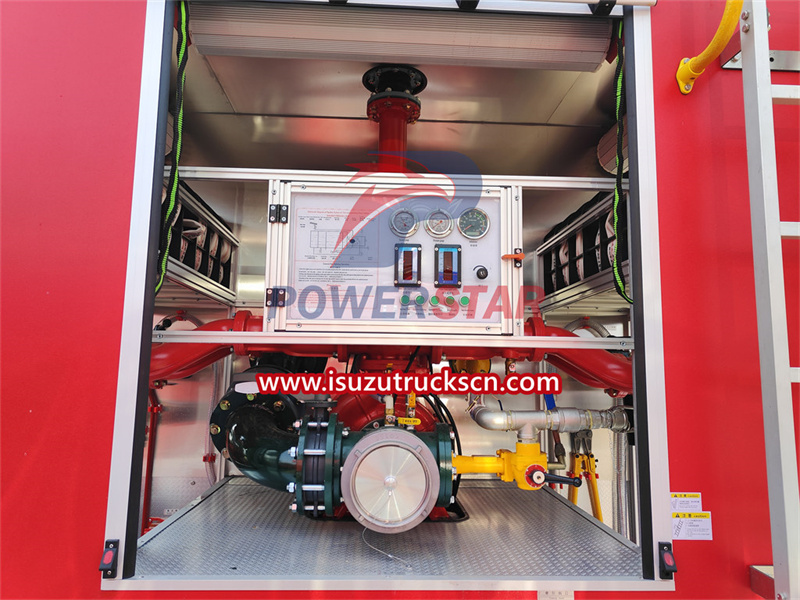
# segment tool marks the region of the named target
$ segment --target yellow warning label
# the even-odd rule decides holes
[[[421,424],[421,420],[417,418],[413,418],[401,417],[397,419],[398,423],[402,425],[419,425]]]
[[[709,512],[691,512],[682,513],[674,512],[672,514],[672,518],[685,519],[710,519],[711,517]]]
[[[671,493],[671,497],[676,498],[700,498],[702,494],[698,493]]]

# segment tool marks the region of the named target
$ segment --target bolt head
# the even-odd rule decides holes
[[[293,424],[293,428],[299,430],[302,426],[302,421],[300,420],[296,420]]]
[[[454,440],[455,438],[455,433],[452,431],[450,431],[449,436],[451,440]]]
[[[686,84],[684,87],[685,90],[688,91],[691,89],[691,85],[690,84]]]
[[[219,434],[221,430],[219,426],[216,424],[212,424],[209,429],[211,434],[215,435]]]
[[[297,447],[295,446],[289,448],[288,452],[291,458],[296,458],[297,454]]]
[[[741,18],[744,20],[748,20],[749,18],[749,12],[747,11],[743,11],[741,15]]]
[[[289,508],[290,508],[291,512],[296,513],[298,507],[296,503],[292,503]]]
[[[750,29],[750,25],[745,23],[745,24],[742,25],[741,30],[742,32],[747,33],[748,33]]]
[[[451,496],[450,500],[450,504],[454,504],[455,502],[455,497],[453,496]]]
[[[290,493],[294,493],[296,489],[296,484],[293,482],[289,482],[286,487],[286,490]]]
[[[230,409],[230,401],[226,400],[222,400],[219,404],[219,406],[221,410],[226,411]]]
[[[348,437],[350,432],[349,429],[343,429],[342,432],[342,437]]]

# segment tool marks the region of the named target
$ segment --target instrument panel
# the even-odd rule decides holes
[[[351,186],[329,187],[291,183],[285,193],[290,211],[288,226],[276,230],[289,233],[286,316],[286,327],[328,330],[358,327],[373,331],[377,321],[382,328],[415,326],[430,331],[489,333],[501,334],[511,327],[511,304],[516,305],[518,290],[510,289],[513,264],[500,258],[512,251],[511,232],[512,211],[520,205],[511,201],[509,188],[477,189],[474,193],[450,197],[418,195],[400,198],[385,207]],[[375,192],[382,201],[392,197],[392,188]]]

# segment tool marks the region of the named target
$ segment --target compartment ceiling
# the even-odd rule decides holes
[[[190,47],[186,79],[183,165],[286,169],[349,170],[349,164],[375,161],[368,154],[378,148],[378,126],[365,117],[368,92],[361,84],[362,74],[377,63],[358,60],[332,60],[322,52],[319,58],[297,58],[229,55],[199,54],[196,43]],[[414,64],[428,76],[428,88],[421,93],[422,111],[420,121],[408,128],[408,150],[454,150],[469,156],[484,174],[604,176],[596,160],[596,143],[614,124],[613,65],[601,60],[596,72],[438,64]],[[472,13],[451,12],[457,19],[471,19]],[[331,11],[348,11],[348,6],[324,6]],[[519,19],[536,19],[530,15],[515,15]]]

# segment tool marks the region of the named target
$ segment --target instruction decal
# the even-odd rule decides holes
[[[712,540],[712,525],[711,512],[705,511],[697,512],[672,512],[673,540]]]
[[[702,511],[702,495],[698,492],[692,492],[674,493],[671,493],[671,508],[673,512],[678,511],[684,511],[688,512],[697,511]]]

